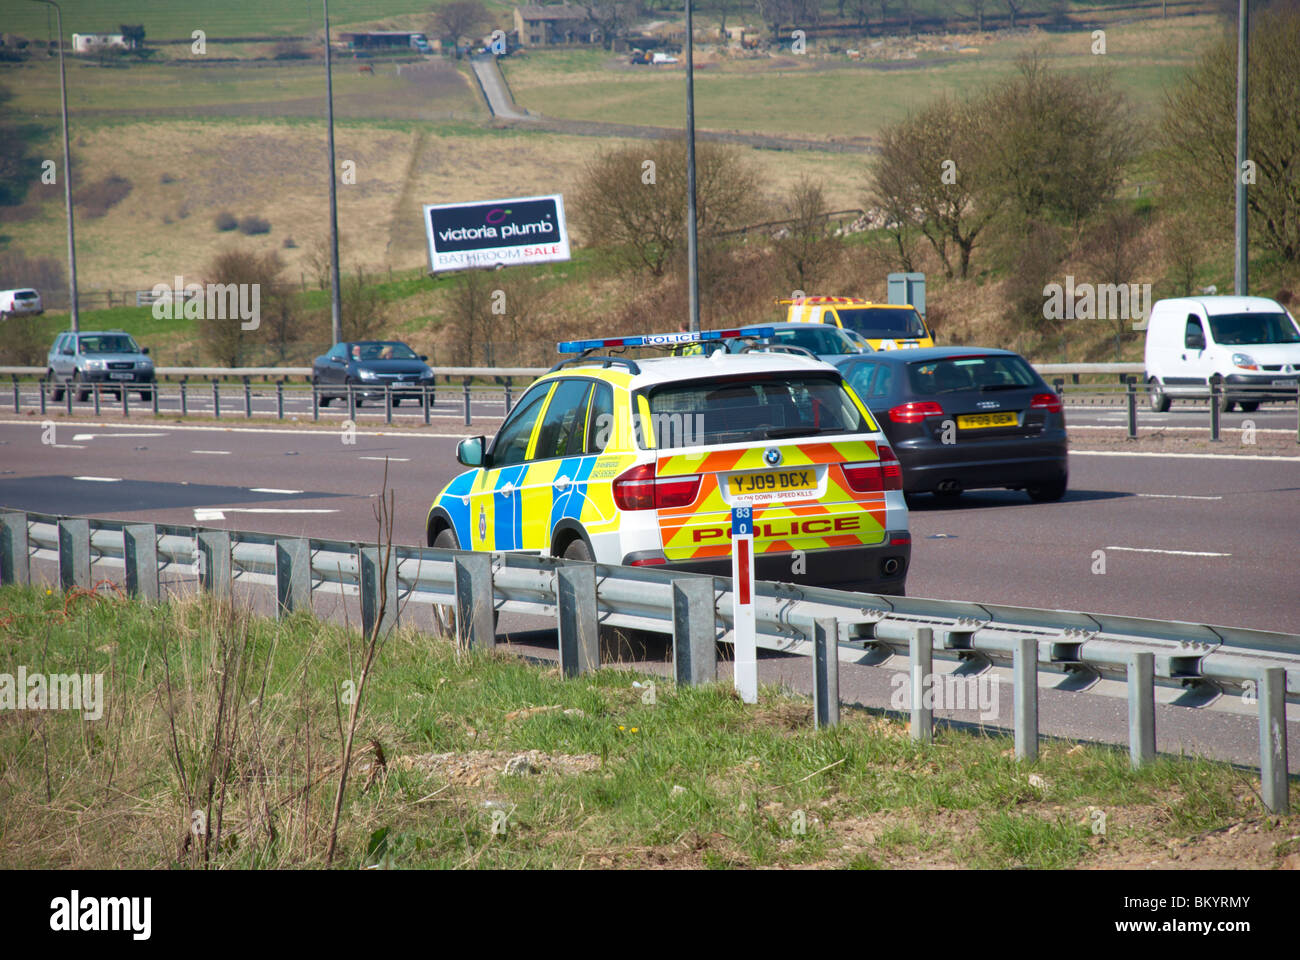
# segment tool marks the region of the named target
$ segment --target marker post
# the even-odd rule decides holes
[[[734,653],[734,687],[744,703],[757,703],[756,622],[753,601],[754,569],[752,506],[736,506],[731,509],[732,527],[733,641]]]

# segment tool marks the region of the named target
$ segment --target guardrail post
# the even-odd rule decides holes
[[[17,584],[26,585],[30,583],[28,526],[26,512],[2,512],[0,516],[0,584]]]
[[[1259,679],[1259,718],[1261,790],[1264,805],[1272,814],[1285,815],[1289,814],[1287,733],[1286,728],[1286,669],[1282,667],[1272,667],[1262,670]]]
[[[87,519],[73,518],[58,521],[59,563],[59,576],[61,587],[65,590],[73,588],[89,588],[91,584],[90,539],[89,523]]]
[[[311,385],[312,401],[312,411],[313,421],[316,422],[319,420],[319,394],[317,385],[314,381]]]
[[[122,413],[124,418],[129,418],[129,400],[128,402],[129,392],[125,383],[122,383],[120,389],[120,397],[122,408]]]
[[[152,524],[132,524],[123,527],[123,546],[126,588],[128,593],[148,601],[157,601],[160,597],[156,525]]]
[[[19,380],[16,374],[12,376],[13,391],[14,407],[14,413],[20,413],[20,399]]]
[[[392,406],[393,400],[391,384],[385,384],[385,411],[386,423],[391,425],[392,421]]]
[[[676,683],[680,686],[699,686],[716,680],[716,613],[714,603],[714,586],[711,579],[682,578],[672,581],[673,623],[673,658]]]
[[[465,378],[463,382],[464,410],[464,422],[467,426],[472,424],[471,400],[470,391],[470,382],[469,378]]]
[[[1156,743],[1154,701],[1154,654],[1150,652],[1140,652],[1132,655],[1127,665],[1129,736],[1131,765],[1135,769],[1153,761],[1156,755]]]
[[[1297,422],[1296,440],[1297,444],[1300,444],[1300,380],[1298,380],[1296,387],[1296,400]]]
[[[1015,755],[1018,760],[1036,760],[1038,756],[1038,676],[1037,641],[1031,637],[1022,637],[1016,640],[1013,663],[1015,730]]]
[[[287,613],[299,610],[311,611],[311,586],[310,545],[308,539],[297,538],[293,539],[276,539],[275,544],[276,558],[277,620]]]
[[[510,377],[506,377],[504,385],[504,415],[508,416],[512,406],[512,381]]]
[[[156,380],[151,384],[150,394],[153,414],[156,416],[159,411],[159,386]]]
[[[212,382],[214,417],[220,420],[220,408],[219,385],[218,379],[213,378]]]
[[[246,417],[251,419],[252,415],[251,406],[251,391],[250,378],[244,375],[243,380],[244,394]]]
[[[820,728],[838,725],[840,718],[840,691],[838,673],[838,622],[836,618],[817,618],[813,623],[814,672],[813,686],[815,727]]]
[[[187,378],[183,376],[179,383],[180,395],[180,403],[182,416],[188,416],[187,385]]]
[[[39,382],[39,394],[40,412],[42,415],[46,414],[47,408],[47,385],[46,381],[43,377]]]
[[[1058,396],[1063,396],[1064,392],[1065,380],[1062,378],[1055,378],[1053,381],[1053,387]]]
[[[429,385],[425,384],[421,386],[422,396],[422,405],[424,422],[427,426],[430,422],[430,400],[428,386]]]
[[[224,597],[229,596],[231,589],[231,535],[225,531],[203,531],[197,534],[197,543],[201,561],[199,577],[199,585],[202,590]]]
[[[356,397],[353,383],[347,385],[348,401],[348,418],[355,423],[356,417]]]
[[[363,633],[369,637],[378,619],[381,633],[386,632],[398,623],[397,560],[396,548],[391,548],[386,581],[386,594],[380,620],[382,547],[363,547],[359,551],[359,563],[362,627]]]
[[[924,705],[926,684],[933,684],[933,628],[917,628],[911,637],[909,647],[911,691],[911,740],[928,744],[933,741],[933,709]]]
[[[284,398],[283,393],[284,379],[276,380],[277,404],[277,420],[284,420]]]
[[[101,415],[101,403],[100,386],[97,382],[92,384],[93,404],[94,413],[97,417]]]
[[[68,380],[64,393],[66,412],[70,417],[73,411],[73,401],[72,382]]]
[[[490,554],[465,552],[454,556],[454,579],[456,602],[456,627],[458,647],[492,649],[496,646],[495,629],[493,619],[494,593],[492,574],[492,558]]]
[[[1137,439],[1137,414],[1136,391],[1136,377],[1125,376],[1126,390],[1128,437],[1132,439]]]
[[[1210,377],[1210,441],[1215,442],[1220,441],[1220,425],[1221,415],[1220,406],[1222,395],[1222,376],[1216,373]]]
[[[600,664],[597,615],[595,564],[577,563],[556,567],[556,589],[560,663],[562,673],[570,678],[598,669]]]

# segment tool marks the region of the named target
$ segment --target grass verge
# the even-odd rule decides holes
[[[1122,751],[1049,742],[1034,766],[1015,763],[1010,739],[943,728],[931,747],[914,744],[899,718],[852,710],[837,729],[813,731],[807,699],[764,688],[759,706],[745,706],[723,685],[678,690],[661,678],[652,704],[623,669],[572,680],[508,654],[469,654],[427,635],[400,629],[383,642],[363,702],[335,862],[350,867],[888,867],[892,866],[1085,867],[1197,861],[1199,866],[1300,866],[1300,819],[1265,816],[1251,774],[1201,760],[1165,758],[1135,773]],[[147,607],[112,592],[61,594],[30,588],[0,587],[0,672],[103,674],[102,718],[92,720],[73,710],[0,710],[0,868],[316,867],[324,864],[346,706],[360,668],[361,636],[299,614],[276,623],[198,596]]]

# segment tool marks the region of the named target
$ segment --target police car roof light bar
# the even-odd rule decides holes
[[[680,344],[713,341],[746,337],[768,337],[774,335],[774,328],[770,326],[691,332],[683,332],[561,342],[557,344],[558,353],[580,353],[595,349],[622,347],[672,347]]]

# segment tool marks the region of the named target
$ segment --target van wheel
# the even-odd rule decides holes
[[[1247,402],[1243,401],[1239,403],[1240,409],[1244,412],[1249,413],[1257,411],[1259,407],[1259,402],[1255,401]]]
[[[1158,379],[1152,376],[1148,381],[1148,397],[1150,409],[1154,412],[1164,413],[1170,409],[1171,403],[1170,397],[1164,392]]]

